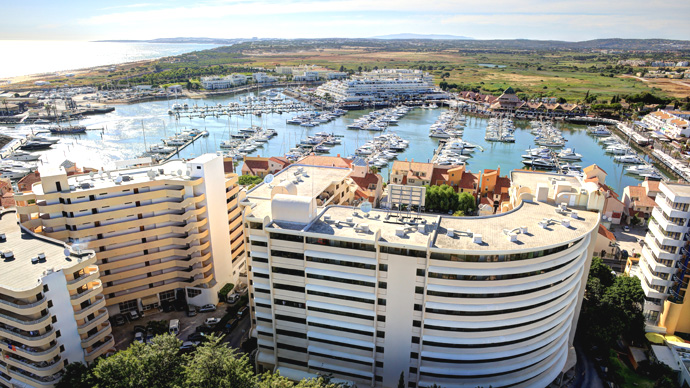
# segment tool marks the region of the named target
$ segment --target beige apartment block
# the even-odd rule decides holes
[[[106,305],[111,314],[137,310],[144,311],[159,307],[162,301],[173,300],[183,290],[188,303],[198,306],[218,301],[217,291],[227,283],[237,283],[240,274],[245,272],[243,231],[238,201],[243,194],[237,184],[237,174],[226,174],[222,156],[207,154],[188,161],[172,161],[156,166],[132,168],[68,177],[63,170],[41,169],[41,181],[33,185],[32,191],[15,197],[21,224],[36,233],[71,244],[73,248],[94,250],[103,285]]]
[[[12,387],[52,387],[58,382],[66,365],[73,362],[92,362],[98,357],[114,349],[114,340],[112,335],[96,258],[94,250],[76,250],[60,241],[36,234],[18,224],[15,209],[0,209],[0,216],[0,303],[0,385]]]
[[[395,387],[402,371],[408,387],[427,387],[435,383],[444,387],[544,387],[576,363],[573,342],[603,204],[597,185],[577,178],[544,173],[515,171],[511,174],[510,201],[504,205],[503,214],[475,217],[457,217],[373,209],[367,213],[350,202],[339,203],[334,198],[342,199],[346,171],[337,168],[292,165],[275,176],[272,186],[262,184],[249,191],[241,204],[244,208],[245,233],[249,243],[249,269],[252,334],[258,339],[257,367],[264,370],[276,370],[292,380],[324,374],[362,386]]]

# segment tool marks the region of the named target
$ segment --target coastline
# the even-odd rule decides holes
[[[87,77],[93,75],[98,72],[107,72],[109,68],[115,67],[126,70],[130,68],[148,64],[168,57],[158,57],[160,58],[142,60],[129,62],[125,62],[74,69],[70,69],[51,72],[39,73],[10,77],[0,78],[0,82],[10,81],[7,85],[13,85],[27,82],[48,81],[66,77],[66,75],[61,73],[69,73],[75,75],[69,78],[79,77]],[[24,86],[34,86],[32,85],[21,85]]]

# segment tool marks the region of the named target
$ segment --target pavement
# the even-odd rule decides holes
[[[603,388],[606,386],[598,375],[595,363],[584,353],[584,350],[576,339],[574,346],[575,346],[577,358],[577,363],[575,369],[575,379],[566,387],[573,388]]]

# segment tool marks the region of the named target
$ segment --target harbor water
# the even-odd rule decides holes
[[[293,113],[234,116],[215,116],[208,115],[204,118],[176,118],[168,114],[173,103],[203,106],[215,106],[220,103],[225,106],[230,102],[238,102],[244,95],[216,97],[200,100],[185,99],[156,101],[125,105],[117,105],[115,111],[107,114],[88,117],[78,122],[90,128],[103,128],[103,130],[89,130],[86,134],[62,136],[63,140],[51,149],[43,152],[41,163],[61,163],[67,158],[81,167],[108,168],[114,161],[139,157],[152,145],[185,129],[195,128],[208,131],[210,136],[199,139],[179,153],[179,157],[190,158],[206,153],[220,150],[219,143],[240,130],[254,124],[276,130],[277,135],[249,156],[281,156],[307,136],[322,132],[341,136],[341,144],[333,147],[328,155],[348,157],[354,154],[355,149],[382,132],[346,129],[347,125],[371,110],[351,111],[329,123],[310,128],[286,124],[286,120],[298,113]],[[508,174],[513,169],[524,168],[521,157],[529,147],[536,148],[528,121],[516,121],[515,143],[488,142],[484,140],[488,119],[468,116],[463,139],[479,146],[467,164],[468,170],[473,172],[500,167],[502,176]],[[588,134],[585,126],[562,123],[557,123],[567,141],[566,146],[583,155],[582,161],[577,163],[584,167],[596,163],[608,173],[606,183],[620,194],[625,186],[638,184],[642,178],[624,173],[625,165],[614,162],[613,155],[605,154],[603,147],[597,142],[597,138]],[[398,156],[398,160],[430,161],[439,143],[437,139],[428,138],[429,128],[446,108],[426,109],[415,108],[399,120],[399,124],[388,129],[410,142],[410,146]],[[14,131],[25,133],[36,126],[19,126]],[[381,172],[388,181],[388,169],[384,168]]]

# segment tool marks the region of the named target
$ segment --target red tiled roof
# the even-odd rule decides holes
[[[466,172],[465,172],[462,177],[460,181],[458,186],[459,188],[476,190],[475,189],[475,184],[479,185],[478,184],[479,179],[478,175]]]
[[[33,172],[35,173],[31,173],[27,175],[18,181],[17,185],[20,190],[25,189],[22,191],[30,191],[33,184],[39,182],[40,182],[40,175],[38,171]]]
[[[584,168],[583,170],[586,174],[595,169],[595,168],[600,170],[606,174],[608,175],[605,170],[604,170],[599,166],[595,164],[589,166]]]
[[[498,177],[497,180],[494,191],[496,194],[503,193],[504,189],[507,191],[510,188],[511,184],[511,180],[507,177]]]
[[[605,227],[604,226],[600,224],[599,226],[598,233],[606,238],[611,241],[616,241],[615,235]]]
[[[253,175],[260,171],[264,171],[268,170],[268,161],[266,160],[247,160],[246,162],[245,160],[242,170],[245,170],[245,166],[249,173]]]
[[[640,199],[633,202],[633,207],[652,207],[652,208],[656,206],[656,204],[655,200],[645,195],[643,195],[643,196],[639,198]]]
[[[639,198],[646,197],[647,195],[645,188],[641,186],[628,186],[628,188],[629,194],[631,198]]]
[[[651,180],[647,180],[647,186],[651,192],[658,192],[660,191],[659,186],[659,181]]]
[[[15,207],[14,193],[12,191],[6,192],[8,193],[3,194],[0,200],[0,205],[5,208]]]
[[[271,157],[268,159],[276,163],[280,164],[284,167],[288,166],[290,163],[290,162],[287,158],[283,157]]]
[[[378,185],[381,179],[382,181],[382,176],[378,174],[371,173],[367,173],[364,177],[360,177],[350,176],[351,179],[359,186],[361,190],[369,192],[369,186],[372,184]],[[372,189],[370,195],[373,195],[374,191]]]

